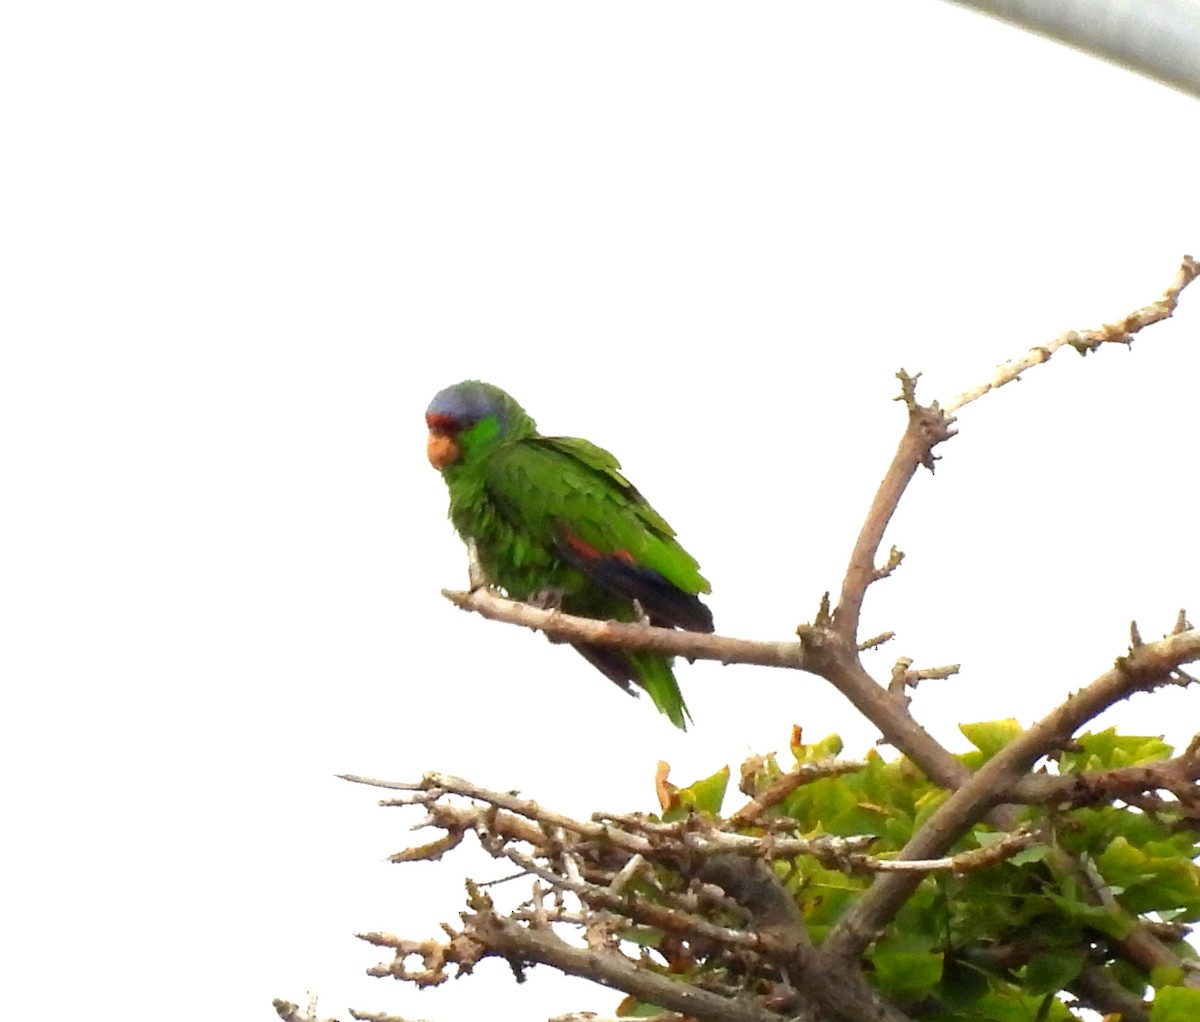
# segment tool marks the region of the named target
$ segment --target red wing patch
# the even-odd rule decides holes
[[[588,560],[600,560],[604,555],[595,547],[587,543],[578,537],[564,530],[563,537],[568,546],[580,556]]]
[[[576,554],[590,561],[597,561],[607,558],[612,558],[628,565],[635,565],[636,561],[632,553],[622,548],[613,550],[609,555],[604,553],[599,549],[564,529],[562,533],[566,543]]]
[[[563,559],[586,575],[590,581],[624,600],[637,601],[648,615],[652,623],[706,632],[713,630],[711,613],[696,595],[681,589],[655,569],[639,564],[630,550],[619,548],[607,553],[570,532],[560,523],[559,528],[562,544],[560,552]]]

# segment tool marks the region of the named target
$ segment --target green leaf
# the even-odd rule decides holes
[[[1182,987],[1166,987],[1157,992],[1150,1013],[1150,1022],[1196,1022],[1200,1017],[1200,990]]]
[[[1156,989],[1179,985],[1183,982],[1184,970],[1177,966],[1159,966],[1152,969],[1150,975],[1151,985]]]
[[[1135,848],[1122,835],[1114,838],[1096,860],[1097,867],[1110,883],[1123,887],[1127,887],[1144,879],[1151,874],[1148,872],[1149,858],[1140,848]]]
[[[1149,842],[1137,847],[1123,836],[1116,836],[1096,859],[1097,867],[1124,907],[1135,914],[1152,911],[1173,912],[1176,916],[1193,917],[1200,911],[1200,871],[1191,860],[1191,848],[1182,853],[1170,842]]]
[[[1005,746],[1022,733],[1023,729],[1015,719],[1008,718],[1001,720],[960,724],[959,729],[964,735],[984,756],[985,760],[991,758]]]
[[[1111,727],[1102,731],[1080,735],[1076,740],[1077,749],[1061,756],[1059,762],[1064,771],[1099,770],[1158,762],[1170,757],[1174,749],[1162,740],[1161,736],[1118,735],[1115,728]]]
[[[989,988],[989,971],[972,962],[965,955],[945,960],[943,971],[943,977],[938,990],[948,1008],[964,1010],[968,1008],[986,994]]]
[[[971,1010],[950,1017],[956,1020],[969,1020],[973,1022],[1041,1022],[1070,1022],[1076,1018],[1061,1001],[1043,996],[1027,997],[1010,992],[993,991],[980,998]],[[939,1014],[932,1017],[940,1020],[946,1016]]]
[[[793,745],[791,749],[798,763],[818,761],[837,757],[843,751],[844,743],[840,736],[835,733],[827,736],[816,743],[808,744]]]
[[[1070,897],[1049,894],[1049,900],[1064,910],[1068,917],[1108,935],[1117,938],[1126,937],[1133,927],[1133,921],[1120,912],[1101,906],[1088,904]]]
[[[1025,975],[1028,992],[1033,993],[1054,993],[1062,989],[1079,974],[1087,960],[1087,953],[1085,948],[1059,948],[1039,953],[1025,966]]]
[[[1050,853],[1050,847],[1045,844],[1037,844],[1020,851],[1010,857],[1007,861],[1014,866],[1019,866],[1042,861]]]
[[[674,820],[685,816],[690,812],[698,812],[714,817],[719,816],[730,776],[730,768],[726,766],[709,777],[697,781],[687,787],[678,789],[675,793],[678,800],[669,812],[664,814],[664,820]]]
[[[865,883],[862,879],[849,877],[839,871],[826,869],[810,859],[811,864],[797,882],[788,886],[796,895],[807,925],[815,941],[819,942],[844,914],[859,896]]]
[[[662,943],[663,931],[644,927],[620,929],[616,934],[620,940],[646,947],[656,948]]]
[[[912,825],[913,832],[917,830],[939,809],[949,796],[949,792],[932,788],[921,796],[916,805],[916,812]]]
[[[877,948],[871,959],[879,985],[895,996],[907,998],[918,996],[931,990],[941,980],[943,968],[943,955],[939,953],[899,951],[891,952]]]

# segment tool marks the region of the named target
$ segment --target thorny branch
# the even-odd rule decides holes
[[[468,973],[484,957],[504,957],[516,966],[543,962],[699,1019],[770,1018],[783,1004],[791,1011],[808,1004],[812,1019],[907,1018],[883,1004],[850,965],[859,948],[840,942],[837,931],[819,948],[810,942],[791,896],[764,862],[810,854],[829,867],[852,873],[925,875],[934,871],[963,873],[984,869],[1039,841],[1039,836],[1020,828],[983,848],[927,860],[879,858],[864,851],[872,838],[794,837],[780,830],[788,821],[776,818],[764,833],[741,833],[743,826],[758,827],[763,804],[804,782],[863,766],[832,761],[783,774],[720,824],[698,815],[667,823],[634,814],[599,814],[581,821],[512,793],[496,792],[461,778],[431,772],[413,783],[348,776],[344,779],[401,793],[382,804],[420,808],[426,814],[421,826],[436,828],[454,840],[434,840],[395,855],[393,860],[439,859],[471,832],[491,856],[508,861],[535,879],[534,896],[505,917],[474,883],[461,928],[447,929],[447,940],[407,941],[388,934],[365,934],[362,939],[394,951],[394,959],[369,970],[373,976],[392,976],[422,986],[441,985],[452,973]],[[669,975],[714,950],[735,960],[757,959],[775,971],[748,987],[716,976],[698,999],[696,982],[680,984]],[[1174,786],[1199,772],[1200,735],[1183,755],[1151,768],[1141,777],[1147,787]],[[662,933],[665,963],[654,964],[642,953],[631,957],[617,936],[637,931]],[[583,929],[587,948],[571,945],[553,931],[563,924]],[[837,1013],[815,997],[831,974],[839,977],[836,991],[827,988],[828,997],[843,1006]],[[1094,992],[1105,988],[1102,975],[1081,979],[1081,986]],[[1116,772],[1127,792],[1133,790],[1135,774]],[[752,759],[745,768],[752,773],[760,762]],[[1127,1003],[1126,1018],[1140,1017]]]
[[[1035,843],[1036,835],[1020,829],[985,848],[922,862],[899,862],[866,854],[871,838],[799,837],[742,834],[730,820],[720,825],[697,815],[670,824],[635,815],[598,814],[590,820],[577,820],[510,793],[496,792],[449,775],[427,774],[417,782],[392,782],[349,776],[345,779],[409,794],[383,804],[422,807],[426,825],[456,836],[472,831],[488,854],[514,864],[535,880],[535,898],[505,918],[475,885],[461,929],[448,930],[449,941],[408,941],[385,934],[364,934],[368,942],[395,950],[394,960],[370,970],[425,986],[444,983],[450,967],[468,973],[483,957],[518,955],[521,961],[543,961],[699,1019],[772,1018],[776,1000],[825,990],[816,1018],[874,1018],[901,1022],[906,1017],[882,1004],[861,976],[839,976],[836,988],[828,978],[839,974],[808,940],[792,897],[764,863],[804,854],[850,874],[891,870],[964,873],[985,868]],[[672,981],[627,955],[614,934],[632,929],[654,930],[672,938],[665,973],[682,969],[694,954],[717,951],[735,957],[756,956],[778,970],[769,985],[753,970],[739,983],[730,978],[698,1000],[695,986]],[[589,936],[586,950],[565,943],[551,928],[564,922],[583,926]],[[448,843],[435,840],[394,857],[409,862],[423,852],[440,859]],[[694,877],[685,884],[662,879]],[[599,925],[605,939],[594,939]]]
[[[863,850],[873,842],[873,836],[843,837],[822,834],[810,838],[747,835],[728,828],[746,824],[762,811],[754,799],[719,827],[697,815],[675,823],[659,823],[634,814],[596,814],[592,821],[578,821],[513,795],[491,791],[461,778],[429,772],[418,783],[395,782],[341,774],[343,780],[388,789],[423,793],[418,797],[383,800],[385,806],[422,805],[429,814],[422,825],[443,828],[453,841],[440,839],[389,857],[396,862],[440,859],[446,850],[459,844],[465,832],[475,831],[489,850],[492,838],[500,838],[493,855],[507,855],[510,841],[527,842],[542,852],[569,840],[595,843],[611,863],[614,848],[627,856],[641,855],[645,861],[676,864],[694,859],[734,854],[765,861],[808,854],[830,868],[852,873],[898,872],[924,874],[941,871],[962,873],[991,864],[1033,844],[1037,839],[1033,833],[1020,828],[995,845],[953,856],[904,861],[867,855]],[[467,808],[443,803],[447,795],[467,796],[484,804]],[[554,880],[562,888],[577,893],[569,879]],[[547,828],[563,836],[548,839]],[[520,821],[542,824],[540,830]],[[519,863],[531,873],[528,861]],[[813,771],[812,776],[830,776]]]
[[[1031,773],[1040,760],[1067,746],[1080,726],[1132,693],[1192,680],[1181,667],[1200,658],[1200,635],[1182,616],[1170,636],[1146,644],[1136,633],[1129,653],[972,773],[910,716],[905,689],[958,668],[919,668],[900,657],[887,686],[864,669],[859,654],[893,637],[857,638],[863,603],[869,586],[895,572],[903,556],[895,547],[882,566],[877,557],[888,525],[918,467],[935,468],[934,448],[955,435],[953,413],[1046,360],[1066,345],[1085,355],[1106,343],[1130,344],[1139,331],[1172,315],[1183,289],[1200,275],[1200,263],[1188,256],[1161,298],[1098,330],[1067,333],[999,367],[987,381],[940,406],[916,401],[917,375],[898,373],[908,424],[860,530],[834,608],[826,597],[813,621],[797,628],[798,641],[756,641],[575,617],[518,603],[485,588],[443,594],[462,609],[543,632],[552,639],[654,651],[693,659],[788,668],[815,674],[833,685],[948,796],[895,859],[873,856],[852,839],[761,831],[766,815],[807,779],[798,771],[778,778],[720,825],[697,817],[665,825],[634,816],[607,816],[579,822],[511,794],[494,792],[446,775],[430,774],[413,784],[346,778],[407,793],[384,804],[422,806],[440,837],[393,860],[440,859],[473,832],[486,850],[535,878],[533,899],[505,917],[474,885],[460,929],[447,929],[448,940],[414,943],[375,933],[367,938],[396,952],[378,971],[420,984],[443,982],[449,966],[466,973],[484,956],[505,957],[518,973],[528,963],[545,962],[696,1019],[761,1021],[787,1016],[812,1022],[901,1022],[909,1016],[882,1002],[862,974],[861,953],[895,916],[925,874],[980,869],[1040,839],[1015,827],[1016,804],[1077,806],[1114,799],[1191,820],[1200,819],[1200,735],[1183,755],[1164,763],[1059,778]],[[875,878],[819,947],[813,945],[791,897],[766,862],[812,854],[831,868]],[[1141,1002],[1090,966],[1070,986],[1083,1003],[1137,1022],[1149,1017]],[[1153,929],[1129,919],[1127,936],[1115,941],[1122,954],[1144,970],[1182,965]],[[1006,834],[993,846],[963,855],[946,854],[970,828],[984,819]],[[1084,864],[1053,846],[1046,862],[1104,899]],[[730,966],[680,984],[675,978],[700,951],[726,957]],[[657,956],[628,950],[621,936],[651,931],[664,935]],[[587,947],[567,943],[553,928],[570,924],[582,929]]]

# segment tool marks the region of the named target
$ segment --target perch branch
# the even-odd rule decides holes
[[[472,591],[442,590],[442,596],[461,609],[477,613],[488,619],[518,625],[543,633],[553,640],[574,643],[609,645],[633,651],[648,650],[685,658],[798,669],[806,669],[803,646],[795,641],[767,641],[740,639],[711,634],[575,616],[553,609],[544,609],[506,598],[493,590],[483,588]]]
[[[656,651],[685,658],[803,670],[820,676],[834,686],[877,728],[888,742],[910,756],[936,783],[954,788],[969,772],[910,716],[904,704],[883,690],[859,663],[853,642],[848,646],[821,626],[801,626],[801,642],[759,641],[574,616],[508,599],[490,589],[480,589],[470,592],[443,590],[443,595],[455,605],[489,619],[518,625],[543,633],[555,641],[616,646],[623,649]]]

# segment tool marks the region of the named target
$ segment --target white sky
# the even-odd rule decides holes
[[[521,791],[566,811],[653,809],[654,762],[666,758],[681,783],[785,744],[793,722],[813,738],[839,730],[857,755],[876,737],[839,696],[804,675],[704,664],[678,670],[697,725],[678,735],[646,700],[630,701],[567,649],[454,610],[437,593],[465,580],[463,549],[445,519],[445,487],[424,460],[423,408],[439,387],[475,375],[509,388],[549,432],[583,435],[613,450],[712,578],[722,633],[785,638],[839,582],[852,541],[903,424],[893,372],[923,369],[923,396],[947,398],[1063,328],[1095,326],[1156,297],[1200,238],[1195,182],[1200,150],[1196,102],[1129,74],[934,0],[816,4],[9,4],[0,16],[0,290],[0,637],[6,818],[7,1014],[86,1007],[97,1017],[271,1018],[270,998],[320,993],[323,1016],[352,1006],[447,1022],[612,1009],[618,996],[538,972],[520,989],[499,962],[432,994],[362,976],[380,956],[350,934],[378,928],[421,939],[459,910],[463,876],[496,872],[465,853],[438,866],[389,867],[383,857],[422,836],[337,771],[408,779],[435,768]],[[1013,715],[1028,723],[1105,668],[1124,647],[1130,618],[1158,636],[1184,605],[1200,616],[1195,414],[1200,348],[1200,292],[1133,347],[1079,360],[1072,352],[965,411],[935,478],[919,477],[887,538],[909,554],[902,571],[869,595],[863,631],[900,633],[874,664],[963,662],[962,676],[919,691],[915,712],[957,749],[956,721]],[[1112,717],[1125,729],[1184,739],[1197,727],[1197,696],[1175,691],[1131,702]]]

